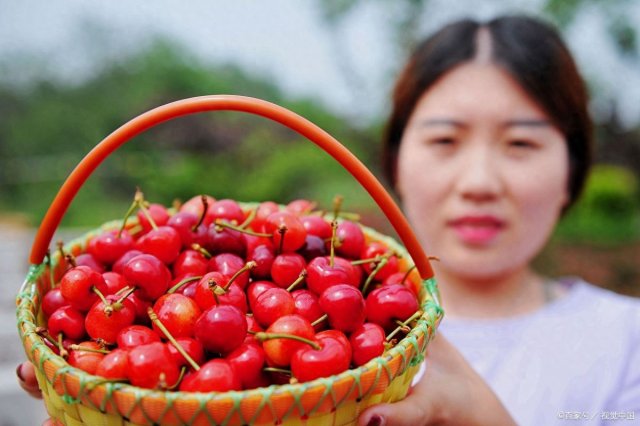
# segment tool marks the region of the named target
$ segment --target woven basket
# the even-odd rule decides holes
[[[30,270],[17,298],[18,329],[28,358],[36,367],[36,376],[50,416],[67,426],[218,425],[273,424],[346,425],[355,423],[360,413],[370,405],[400,400],[405,397],[425,351],[443,315],[439,302],[437,286],[428,260],[399,209],[374,176],[343,146],[320,128],[290,111],[267,102],[251,98],[232,96],[205,96],[179,101],[156,108],[131,120],[102,141],[82,160],[63,185],[48,211],[36,235],[30,256]],[[424,313],[410,333],[393,348],[362,366],[337,375],[300,384],[278,385],[243,391],[202,393],[166,392],[144,389],[121,383],[106,383],[103,379],[70,366],[44,344],[35,329],[45,323],[40,305],[43,295],[51,288],[52,282],[58,282],[66,266],[64,260],[54,256],[50,268],[43,261],[53,235],[68,206],[83,183],[104,159],[121,145],[145,130],[169,119],[192,113],[216,110],[243,111],[272,119],[296,131],[321,147],[343,165],[368,191],[395,228],[406,249],[393,240],[369,228],[364,228],[367,239],[379,241],[401,254],[400,269],[409,270],[412,261],[418,272],[409,276],[418,293]],[[121,222],[111,222],[66,245],[67,251],[76,254],[82,252],[88,240],[103,229],[116,227]]]

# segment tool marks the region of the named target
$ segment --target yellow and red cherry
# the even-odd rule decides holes
[[[95,374],[98,366],[104,357],[106,352],[98,343],[91,341],[86,341],[78,344],[69,346],[69,355],[66,361],[72,366],[78,368],[90,374]]]
[[[195,324],[201,314],[201,310],[195,301],[188,297],[178,293],[166,294],[157,299],[153,307],[153,309],[160,321],[168,330],[173,337],[192,337],[194,332]],[[154,331],[159,334],[162,332],[153,324]]]
[[[93,289],[96,289],[103,294],[107,293],[108,289],[106,284],[101,274],[86,266],[76,266],[67,271],[62,278],[60,284],[60,289],[63,296],[69,303],[70,305],[79,310],[85,312],[98,300],[98,296]]]
[[[291,358],[296,351],[305,346],[310,345],[317,348],[317,344],[314,343],[315,333],[313,327],[309,321],[300,315],[292,314],[280,317],[267,328],[266,332],[260,332],[255,334],[255,338],[261,342],[267,359],[271,365],[278,367],[286,367],[290,365]]]

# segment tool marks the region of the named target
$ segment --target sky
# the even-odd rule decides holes
[[[47,64],[22,71],[17,79],[27,79],[45,71],[66,79],[83,79],[95,72],[96,58],[115,58],[144,46],[160,34],[176,40],[204,62],[234,62],[275,81],[286,91],[294,95],[315,97],[348,119],[367,119],[384,113],[394,74],[401,63],[390,42],[387,13],[379,1],[365,2],[350,15],[334,37],[323,23],[316,0],[234,0],[192,0],[187,3],[175,0],[90,2],[85,0],[64,0],[52,2],[29,0],[0,0],[0,56],[4,59],[27,55],[44,57]],[[640,65],[620,62],[605,35],[601,16],[587,9],[567,32],[568,41],[583,71],[598,87],[604,101],[593,105],[596,110],[605,107],[609,98],[619,99],[624,122],[631,125],[640,121]],[[427,15],[423,18],[425,34],[452,19],[463,16],[487,18],[499,12],[513,11],[536,12],[543,0],[500,1],[432,0]],[[342,51],[350,59],[352,76],[361,86],[357,94],[350,90],[339,55]],[[640,0],[627,9],[640,28]],[[105,46],[106,51],[96,52],[95,45]],[[335,42],[342,44],[341,50],[335,49]]]

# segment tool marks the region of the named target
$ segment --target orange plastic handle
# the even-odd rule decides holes
[[[70,174],[58,192],[47,212],[36,234],[30,255],[30,263],[39,265],[43,260],[54,233],[69,205],[85,181],[107,156],[123,144],[144,131],[165,121],[185,115],[201,112],[223,110],[245,112],[265,117],[282,124],[304,136],[328,153],[353,175],[368,192],[381,209],[395,229],[410,255],[423,279],[431,278],[433,274],[429,261],[402,212],[382,185],[360,160],[334,138],[313,123],[289,110],[269,102],[253,98],[229,95],[213,95],[185,99],[170,103],[151,110],[136,117],[123,125],[104,139],[89,152]]]

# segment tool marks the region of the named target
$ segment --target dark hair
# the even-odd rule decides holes
[[[384,135],[383,160],[384,170],[391,183],[395,184],[398,149],[407,123],[419,99],[440,77],[457,66],[474,59],[477,49],[476,42],[478,31],[482,28],[487,28],[491,42],[491,61],[506,70],[543,109],[549,116],[553,123],[565,136],[568,146],[570,166],[569,185],[570,205],[577,199],[584,185],[592,160],[592,123],[588,111],[588,95],[584,82],[568,49],[555,29],[547,24],[528,16],[505,16],[483,23],[468,19],[458,21],[448,25],[418,45],[399,77],[394,88],[392,109]]]

